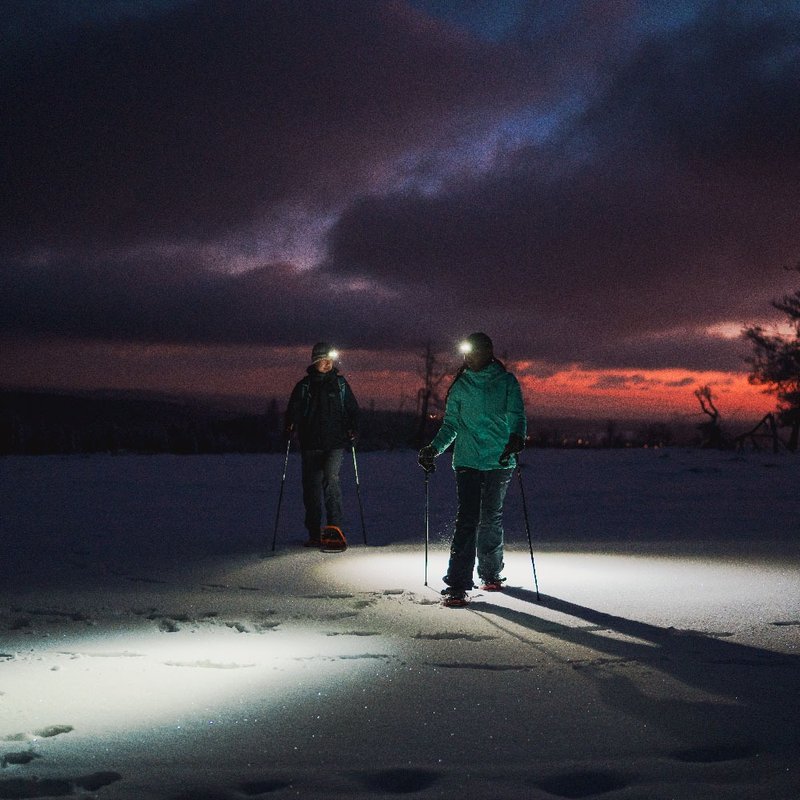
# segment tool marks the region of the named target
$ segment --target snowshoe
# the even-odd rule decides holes
[[[341,529],[336,526],[326,526],[321,530],[320,543],[320,549],[324,552],[341,552],[347,549],[347,541]]]
[[[481,590],[489,592],[495,592],[502,591],[504,582],[507,579],[499,577],[495,577],[482,583]]]
[[[304,543],[303,541],[303,546],[307,548],[317,548],[321,547],[321,540],[320,536],[310,536]]]
[[[466,606],[468,603],[468,598],[466,590],[449,587],[441,591],[443,598],[442,604],[446,607],[453,608],[458,608]]]

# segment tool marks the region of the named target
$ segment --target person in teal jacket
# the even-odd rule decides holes
[[[470,334],[462,347],[464,362],[448,391],[444,418],[440,429],[431,443],[419,451],[418,461],[425,471],[433,471],[435,458],[453,444],[452,464],[456,478],[458,508],[447,573],[443,579],[447,586],[443,593],[451,605],[466,603],[466,592],[474,587],[473,574],[477,554],[478,575],[484,590],[495,591],[502,589],[503,549],[502,517],[504,498],[516,464],[516,454],[523,450],[526,433],[526,419],[521,391],[517,378],[494,357],[492,340],[484,332]]]

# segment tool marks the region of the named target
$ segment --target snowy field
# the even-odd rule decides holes
[[[124,456],[0,458],[0,799],[61,796],[181,800],[229,800],[245,798],[463,798],[467,800],[581,798],[659,800],[797,800],[800,787],[800,457],[674,450],[653,451],[527,451],[523,473],[540,594],[537,599],[516,478],[506,504],[508,590],[500,595],[473,591],[468,609],[445,609],[438,604],[455,499],[449,456],[441,457],[430,485],[430,552],[425,586],[423,476],[410,452],[364,453],[358,463],[368,542],[364,547],[351,461],[343,462],[349,550],[339,555],[304,550],[298,455],[291,457],[275,553],[271,548],[283,456],[157,457]]]

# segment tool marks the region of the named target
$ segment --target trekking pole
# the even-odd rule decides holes
[[[354,442],[351,442],[351,449],[353,461],[355,479],[361,522],[364,545],[367,545],[367,536],[365,527],[363,507],[361,498],[359,477],[358,472]]]
[[[279,495],[276,513],[275,523],[272,544],[272,551],[275,551],[279,519],[286,476],[289,455],[291,444],[291,437],[287,437],[286,453],[284,462]]]
[[[532,567],[537,600],[540,600],[539,590],[533,551],[527,507],[521,470],[521,463],[518,461],[516,472],[518,477],[522,501],[524,519],[527,536]]]
[[[429,478],[430,472],[426,468],[425,473],[425,547],[424,570],[424,585],[428,587],[428,559],[429,537]]]

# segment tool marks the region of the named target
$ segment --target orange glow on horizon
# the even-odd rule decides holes
[[[518,372],[530,414],[584,416],[619,416],[654,419],[703,416],[694,391],[701,386],[709,385],[721,418],[757,418],[774,409],[776,401],[761,387],[750,385],[746,373],[698,372],[677,369],[659,370],[588,370],[574,367],[542,377]]]
[[[156,345],[63,341],[52,341],[0,347],[0,367],[6,388],[24,388],[59,392],[105,390],[158,392],[165,395],[204,396],[247,400],[249,410],[264,408],[274,396],[283,408],[294,385],[303,376],[310,361],[310,348],[288,347]],[[637,418],[658,421],[679,418],[700,420],[703,416],[694,392],[699,386],[710,385],[722,418],[757,419],[775,408],[775,398],[747,381],[747,373],[699,372],[678,369],[660,370],[591,370],[576,366],[548,370],[531,361],[509,361],[508,367],[520,378],[529,417]],[[423,384],[422,361],[417,352],[378,352],[343,349],[338,366],[350,382],[362,407],[416,412],[418,393]],[[438,388],[443,397],[460,360],[455,356]]]

